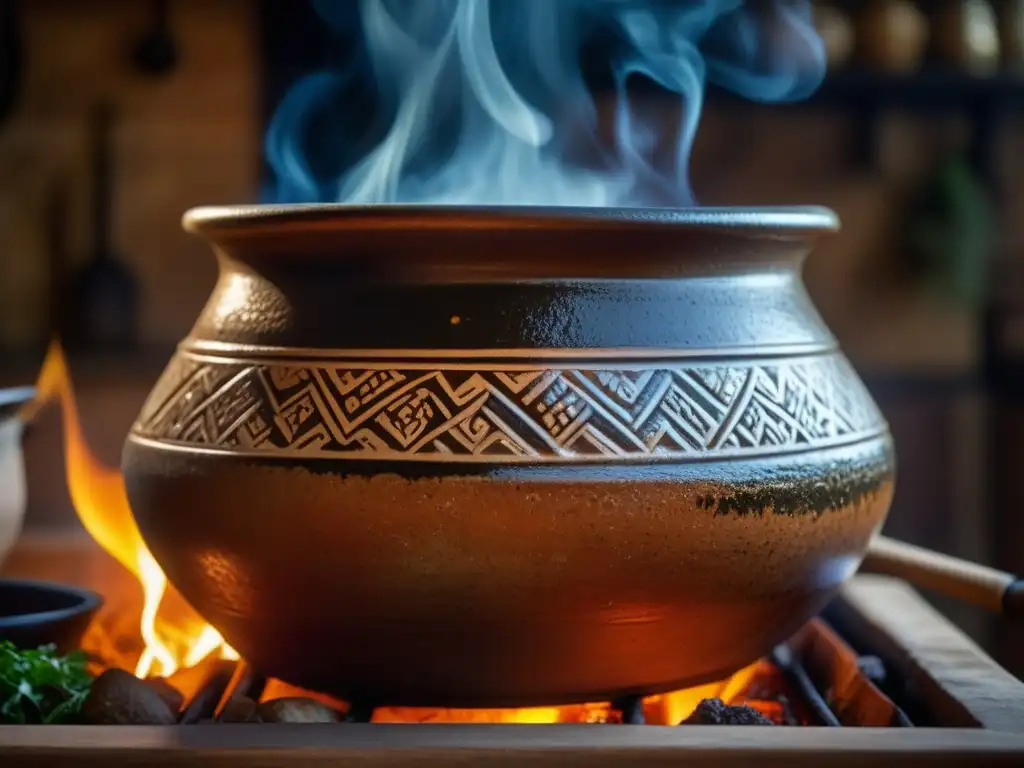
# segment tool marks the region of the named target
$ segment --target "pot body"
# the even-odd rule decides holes
[[[809,301],[799,276],[812,235],[835,224],[824,211],[623,213],[619,219],[578,212],[450,211],[423,209],[291,209],[194,213],[186,222],[216,243],[222,274],[210,302],[150,396],[125,445],[126,488],[142,534],[172,582],[240,653],[264,673],[350,699],[408,705],[497,706],[601,700],[632,693],[653,693],[722,678],[770,651],[822,607],[858,565],[869,540],[885,519],[892,493],[893,455],[885,422]]]

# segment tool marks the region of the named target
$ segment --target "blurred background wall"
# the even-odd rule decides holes
[[[900,458],[899,486],[888,532],[912,542],[1024,572],[1024,447],[1024,405],[1018,404],[1024,343],[1019,307],[1024,303],[1024,255],[1024,120],[1016,113],[1024,98],[1024,3],[870,1],[819,5],[819,25],[834,65],[821,93],[804,104],[767,107],[710,94],[694,157],[694,187],[703,204],[824,204],[838,211],[844,232],[822,243],[806,266],[807,282],[816,303],[890,418]],[[215,267],[207,247],[180,232],[179,215],[191,205],[254,202],[259,198],[262,140],[268,117],[291,79],[324,53],[301,0],[29,0],[0,0],[0,292],[0,385],[31,383],[52,332],[74,333],[96,270],[120,274],[120,294],[92,299],[138,305],[133,341],[118,352],[79,345],[70,358],[87,434],[101,458],[116,464],[125,432],[175,343],[186,333],[214,283]],[[27,435],[31,527],[64,529],[77,525],[64,487],[58,415],[47,412]],[[1024,671],[1024,638],[963,607],[938,604],[1018,672]],[[651,95],[651,113],[676,116],[671,100]]]

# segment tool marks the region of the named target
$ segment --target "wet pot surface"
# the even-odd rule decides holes
[[[397,704],[500,706],[592,700],[667,690],[723,677],[766,653],[820,609],[853,570],[886,515],[892,492],[893,456],[885,422],[807,299],[798,271],[815,235],[835,227],[834,216],[823,210],[613,212],[299,208],[193,212],[186,224],[217,244],[222,274],[208,305],[151,394],[125,446],[124,468],[131,505],[147,543],[177,588],[255,666],[270,675],[351,698]]]

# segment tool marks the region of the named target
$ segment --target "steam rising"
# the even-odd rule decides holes
[[[277,184],[272,196],[278,202],[408,203],[601,206],[693,205],[688,175],[689,158],[698,129],[706,84],[713,83],[751,100],[777,102],[804,99],[819,86],[825,72],[825,51],[812,23],[810,0],[359,0],[313,0],[320,17],[336,32],[359,35],[364,47],[344,68],[310,74],[296,83],[279,106],[266,137],[266,154]],[[607,42],[600,49],[616,93],[611,139],[599,139],[599,113],[581,65],[586,45],[598,36]],[[676,122],[642,120],[632,87],[638,76],[649,78],[683,104]],[[372,109],[358,94],[375,90]],[[667,145],[671,150],[671,162],[659,161]]]

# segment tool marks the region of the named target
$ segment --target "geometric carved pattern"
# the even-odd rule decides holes
[[[605,461],[747,456],[804,450],[853,441],[883,432],[886,423],[843,356],[821,355],[771,360],[657,362],[657,367],[584,368],[570,363],[527,370],[495,361],[470,364],[378,362],[251,360],[194,356],[181,350],[165,371],[132,430],[135,435],[160,443],[233,453],[332,458],[447,461],[554,462],[586,458]]]

